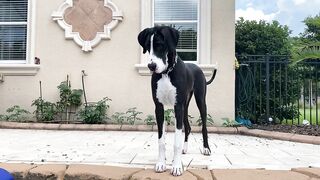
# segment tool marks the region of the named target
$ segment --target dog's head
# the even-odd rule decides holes
[[[151,28],[147,28],[140,32],[138,36],[138,40],[143,49],[143,53],[149,52],[149,57],[148,68],[152,71],[156,73],[160,73],[164,72],[167,68],[175,62],[176,54],[176,49],[178,42],[179,37],[179,33],[176,29],[166,26],[158,26]]]

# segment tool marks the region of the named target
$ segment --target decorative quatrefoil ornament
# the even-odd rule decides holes
[[[52,13],[52,20],[57,21],[61,28],[65,29],[65,39],[73,39],[77,44],[81,46],[83,51],[87,52],[92,50],[102,39],[111,39],[111,30],[115,28],[119,22],[123,21],[123,14],[111,0],[66,0],[59,6],[58,10]]]

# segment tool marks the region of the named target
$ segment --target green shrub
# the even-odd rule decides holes
[[[145,121],[147,125],[156,125],[156,119],[154,115],[148,115],[144,121],[144,123]]]
[[[230,120],[229,118],[222,118],[223,121],[224,119],[223,126],[228,127],[238,127],[241,125],[239,123],[234,120]]]
[[[82,97],[81,99],[83,92],[83,90],[81,89],[73,89],[71,92],[70,96],[69,97],[70,104],[74,106],[80,106],[82,103]]]
[[[122,125],[126,119],[125,113],[121,112],[115,112],[112,116],[112,118],[116,120],[117,123]]]
[[[207,125],[213,125],[214,123],[214,121],[211,115],[209,114],[207,114]],[[198,126],[202,126],[202,120],[200,116],[199,117],[196,122]]]
[[[142,112],[137,111],[137,108],[135,107],[133,108],[129,108],[125,113],[121,112],[117,112],[112,115],[112,118],[119,124],[123,124],[124,122],[128,122],[128,124],[133,125],[134,125],[136,121],[141,120],[143,120],[137,115],[142,114]]]
[[[36,119],[39,121],[50,121],[54,120],[54,119],[57,114],[57,109],[56,104],[52,103],[48,101],[44,101],[42,98],[38,98],[32,102],[32,106],[36,106],[36,110],[34,112],[35,116],[36,114]]]
[[[5,115],[0,115],[0,120],[9,121],[21,121],[26,119],[28,114],[30,114],[30,112],[26,110],[21,108],[20,106],[16,105],[15,105],[11,107],[6,110],[6,112],[9,114]]]
[[[165,121],[167,124],[168,125],[172,125],[174,117],[174,110],[172,109],[168,109],[164,111],[164,117]]]
[[[71,118],[68,116],[70,116],[69,112],[70,112],[72,107],[76,108],[80,106],[82,103],[82,98],[83,90],[81,89],[71,89],[70,81],[67,80],[60,83],[60,85],[56,87],[59,89],[59,95],[60,99],[58,103],[57,101],[56,108],[57,106],[57,111],[61,114],[65,113],[66,118],[67,120]],[[62,117],[63,116],[59,117],[62,118]]]
[[[104,98],[95,104],[88,105],[83,108],[79,111],[79,117],[84,123],[89,124],[101,124],[107,117],[106,113],[109,106],[107,103],[107,101],[111,101],[112,100],[107,97]]]
[[[129,124],[132,125],[138,120],[143,120],[137,116],[140,114],[142,114],[142,112],[137,111],[137,108],[135,107],[133,108],[129,108],[126,113],[127,117],[126,118]]]

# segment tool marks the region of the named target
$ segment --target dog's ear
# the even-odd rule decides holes
[[[178,44],[179,38],[179,31],[175,29],[170,27],[165,27],[167,28],[162,29],[161,33],[162,33],[164,37],[168,47],[170,53],[171,52],[176,52],[176,48]]]
[[[139,44],[143,47],[143,54],[145,54],[147,50],[148,46],[147,48],[147,40],[151,38],[150,37],[149,35],[152,33],[152,28],[147,28],[145,29],[139,33],[138,38],[138,40]]]

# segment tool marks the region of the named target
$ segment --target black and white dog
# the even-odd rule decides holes
[[[148,67],[153,73],[151,82],[153,99],[155,106],[155,111],[158,129],[158,134],[159,152],[158,161],[155,167],[156,172],[163,172],[166,170],[165,149],[165,139],[164,110],[164,106],[174,106],[176,124],[174,143],[174,156],[171,174],[175,176],[178,176],[182,174],[183,170],[181,159],[181,154],[187,152],[188,144],[188,136],[191,131],[190,125],[188,121],[188,106],[193,93],[200,112],[202,123],[203,146],[204,146],[203,155],[209,155],[211,153],[208,142],[208,138],[206,124],[207,113],[205,95],[206,97],[206,86],[212,82],[217,71],[215,70],[211,79],[207,83],[203,73],[197,65],[190,63],[185,63],[177,56],[176,49],[179,37],[179,32],[173,28],[165,26],[159,26],[145,29],[138,35],[138,40],[143,49],[143,53],[149,52],[150,60]],[[182,129],[184,123],[185,133],[184,146],[183,148]]]

